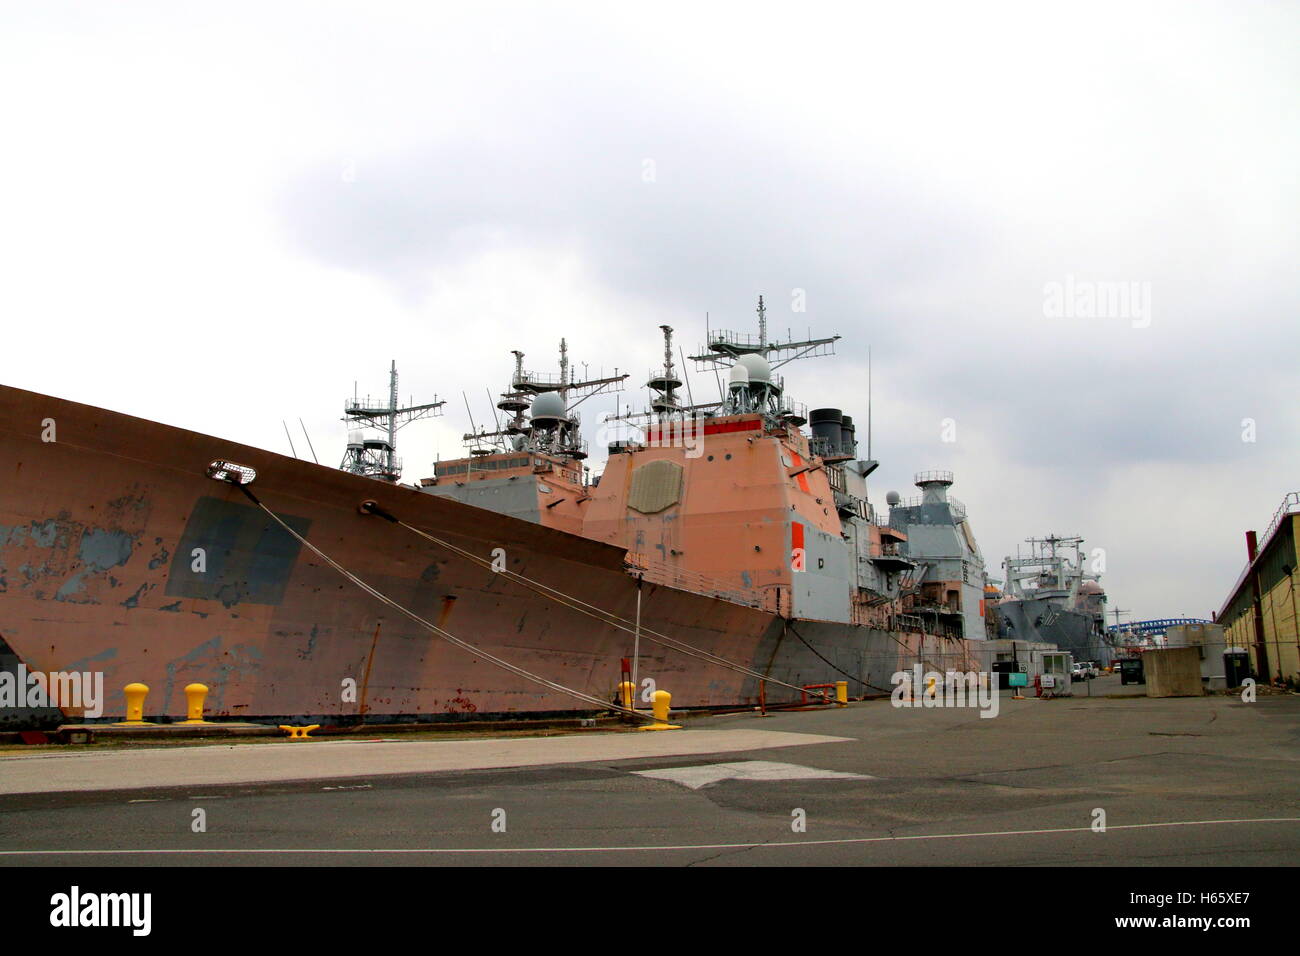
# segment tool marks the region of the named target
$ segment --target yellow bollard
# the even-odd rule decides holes
[[[633,709],[633,698],[635,689],[635,685],[630,681],[624,681],[619,683],[619,693],[622,706],[626,709]]]
[[[145,726],[150,724],[143,720],[144,701],[149,690],[148,686],[142,683],[130,683],[124,687],[124,693],[126,700],[126,719],[115,726]]]
[[[204,724],[208,723],[203,717],[204,704],[209,688],[201,683],[191,683],[184,688],[187,701],[187,719],[181,724]]]
[[[847,706],[848,699],[847,690],[847,681],[836,681],[836,700],[838,706]]]
[[[638,728],[640,730],[659,731],[657,730],[680,729],[680,726],[667,723],[668,719],[671,696],[669,692],[660,690],[654,693],[653,698],[652,710],[656,723]]]
[[[313,739],[308,736],[310,732],[319,729],[320,725],[314,724],[305,726],[279,725],[279,729],[288,732],[290,740],[308,740]]]

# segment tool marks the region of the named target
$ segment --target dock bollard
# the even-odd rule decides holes
[[[145,699],[149,690],[148,686],[142,683],[130,683],[124,687],[124,693],[126,700],[126,719],[115,725],[120,726],[144,726],[150,723],[143,720],[143,711]]]
[[[679,725],[668,724],[669,708],[672,695],[668,691],[659,690],[654,693],[653,698],[652,710],[656,723],[638,728],[643,731],[654,731],[674,729],[681,729]]]
[[[187,699],[187,719],[181,724],[203,724],[210,723],[203,718],[205,698],[209,691],[208,687],[201,683],[190,683],[183,689]]]
[[[633,710],[633,701],[635,686],[631,681],[624,681],[619,683],[619,693],[622,706],[626,709]]]
[[[848,681],[836,681],[836,696],[837,706],[847,706],[848,698],[847,691]]]
[[[288,734],[288,739],[293,740],[313,740],[309,737],[309,733],[320,728],[320,724],[313,724],[304,726],[284,725],[278,725],[280,729]]]

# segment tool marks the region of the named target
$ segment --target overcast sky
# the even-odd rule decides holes
[[[874,360],[874,503],[924,469],[951,468],[992,574],[1025,536],[1073,532],[1106,551],[1109,600],[1135,617],[1206,615],[1220,604],[1244,562],[1243,531],[1263,528],[1286,492],[1300,488],[1296,364],[1300,349],[1300,119],[1300,6],[1294,3],[753,5],[665,4],[31,4],[0,7],[0,381],[288,453],[282,423],[305,422],[323,463],[337,464],[344,444],[341,403],[353,391],[384,393],[389,360],[398,359],[402,397],[447,399],[444,416],[400,433],[407,481],[429,473],[434,456],[458,457],[470,410],[482,425],[521,348],[531,369],[555,372],[561,335],[589,373],[632,371],[622,404],[645,405],[644,372],[661,359],[660,323],[671,324],[688,354],[704,341],[705,325],[755,332],[755,298],[766,295],[773,331],[843,336],[836,355],[785,367],[791,397],[866,418],[866,349]],[[1140,293],[1133,314],[1059,316],[1048,304],[1053,289],[1122,282]],[[592,447],[612,397],[582,405]],[[691,375],[697,400],[717,397],[711,374]]]

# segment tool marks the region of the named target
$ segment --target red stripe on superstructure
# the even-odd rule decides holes
[[[737,432],[751,430],[758,430],[761,426],[761,422],[756,419],[746,421],[726,422],[704,425],[704,435]]]
[[[810,487],[807,480],[807,473],[805,472],[798,475],[796,479],[799,486],[804,492],[810,492]],[[803,463],[802,459],[793,449],[790,453],[795,467],[800,467]]]
[[[792,549],[804,549],[804,525],[798,522],[792,522]]]

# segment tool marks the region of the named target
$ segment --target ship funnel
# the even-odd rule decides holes
[[[856,447],[855,428],[852,417],[846,415],[842,417],[841,426],[841,449],[846,454],[851,455],[856,453]]]
[[[840,447],[843,433],[842,422],[842,413],[840,409],[830,408],[812,409],[809,418],[810,427],[814,438],[824,440],[818,443],[830,454],[837,453]]]

